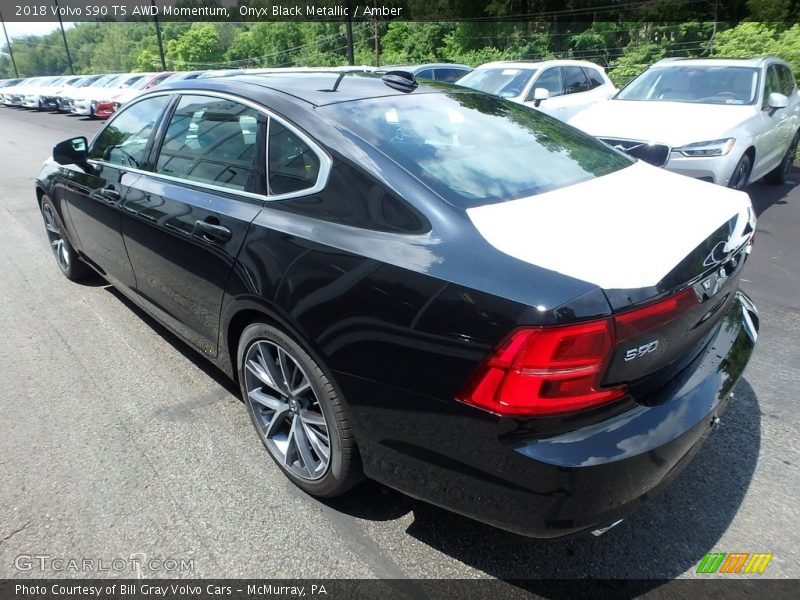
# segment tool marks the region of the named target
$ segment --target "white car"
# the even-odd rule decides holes
[[[502,61],[488,63],[480,66],[457,81],[458,85],[494,94],[513,101],[533,107],[564,122],[591,104],[608,99],[618,91],[601,66],[590,62],[564,59],[535,62],[512,62]]]
[[[657,63],[627,85],[614,99],[588,108],[568,122],[634,157],[678,173],[737,189],[763,177],[769,182],[779,184],[785,181],[797,150],[800,126],[800,94],[791,71],[786,62],[770,57],[748,59],[667,59]]]
[[[111,74],[101,78],[96,81],[91,85],[84,88],[80,88],[74,92],[72,96],[73,100],[71,107],[71,113],[86,116],[93,117],[92,101],[96,102],[100,99],[108,96],[111,90],[119,88],[124,80],[129,77],[129,74]]]

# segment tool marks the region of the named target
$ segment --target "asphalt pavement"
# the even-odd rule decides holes
[[[33,180],[55,142],[78,135],[91,136],[102,123],[75,117],[0,107],[0,298],[0,578],[65,576],[387,578],[692,578],[705,552],[766,552],[775,554],[763,577],[799,578],[800,466],[800,243],[800,187],[756,184],[748,188],[760,217],[753,254],[745,269],[743,286],[760,309],[762,327],[757,349],[723,421],[691,464],[669,488],[601,538],[584,535],[556,541],[538,541],[503,532],[409,498],[366,481],[345,498],[321,503],[294,488],[271,462],[251,426],[235,385],[100,279],[82,285],[69,282],[59,272],[49,248],[33,192]],[[124,558],[126,568],[101,572],[65,570],[69,559],[92,559],[96,568]],[[800,184],[800,167],[792,175]]]

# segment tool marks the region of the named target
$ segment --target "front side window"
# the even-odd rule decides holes
[[[770,94],[777,92],[777,93],[781,93],[781,86],[776,65],[770,65],[766,73],[765,82],[765,88],[763,102],[763,107],[767,107]]]
[[[434,74],[433,69],[424,69],[416,74],[416,78],[426,79],[430,79],[430,80],[434,79]]]
[[[145,160],[145,152],[148,141],[157,121],[169,100],[169,96],[157,96],[137,102],[119,113],[100,133],[94,141],[90,153],[90,158],[122,166],[133,168],[142,168]]]
[[[254,156],[258,125],[258,113],[255,109],[231,100],[211,97],[186,95],[181,98],[171,118],[156,163],[156,172],[168,176],[244,191],[248,181]]]
[[[606,146],[591,136],[530,108],[494,97],[465,90],[436,94],[394,96],[333,104],[320,109],[331,120],[349,129],[402,167],[452,204],[466,208],[535,195],[595,178],[626,167],[632,163],[630,159]]]
[[[275,119],[270,117],[269,128],[268,157],[269,189],[271,194],[276,195],[291,193],[309,189],[316,185],[320,172],[320,160],[316,153],[298,135]]]
[[[788,97],[789,97],[795,92],[795,83],[794,78],[789,68],[783,65],[777,65],[778,73],[780,84],[780,92]]]
[[[536,88],[543,88],[548,90],[550,97],[559,96],[564,93],[564,89],[562,80],[561,69],[557,67],[553,67],[544,71],[542,74],[534,84],[529,95],[529,100],[533,100],[533,95]]]

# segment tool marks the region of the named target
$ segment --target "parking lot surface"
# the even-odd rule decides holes
[[[137,572],[63,573],[18,559],[30,555],[110,561],[131,556],[191,561],[192,569],[142,572],[144,577],[270,577],[488,578],[692,578],[705,552],[765,552],[775,554],[763,577],[799,578],[800,466],[800,245],[800,187],[754,184],[748,189],[760,217],[753,254],[743,273],[743,288],[753,297],[761,313],[761,333],[755,354],[718,429],[683,474],[668,489],[603,537],[583,536],[540,542],[500,531],[366,482],[344,498],[320,503],[294,488],[271,462],[251,426],[235,385],[100,279],[73,285],[60,274],[51,255],[33,193],[33,180],[55,142],[78,135],[92,136],[101,123],[75,117],[0,107],[0,216],[0,252],[5,263],[0,271],[0,362],[3,378],[0,397],[0,578],[56,576],[137,576]],[[800,167],[791,174],[800,184]]]

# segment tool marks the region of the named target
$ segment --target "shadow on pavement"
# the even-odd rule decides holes
[[[767,209],[776,204],[787,204],[786,198],[789,194],[800,182],[800,165],[794,164],[790,171],[787,183],[780,185],[773,185],[764,183],[760,181],[751,185],[746,190],[749,194],[756,214],[759,218]]]
[[[760,444],[760,411],[757,398],[748,382],[742,378],[735,388],[736,397],[722,418],[722,426],[712,434],[687,468],[661,493],[615,528],[599,538],[586,534],[555,540],[536,540],[503,531],[413,499],[368,481],[346,497],[325,502],[329,506],[358,518],[378,521],[394,519],[413,511],[414,521],[406,532],[432,548],[487,574],[546,597],[561,596],[569,591],[570,582],[553,582],[558,579],[574,580],[576,594],[588,579],[637,579],[625,593],[640,594],[657,587],[686,572],[692,572],[705,554],[714,548],[736,515],[755,471]]]

